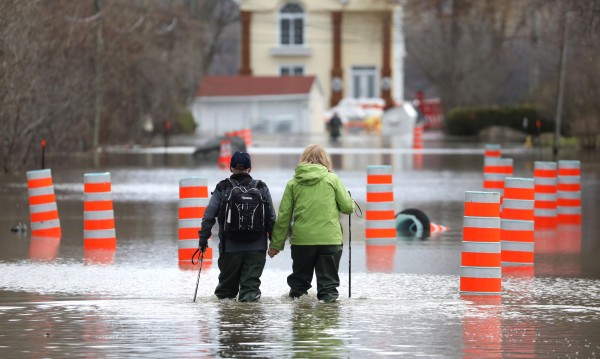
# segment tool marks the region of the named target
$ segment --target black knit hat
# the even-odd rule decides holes
[[[231,158],[230,165],[230,167],[234,168],[238,167],[242,167],[243,169],[247,169],[251,167],[251,159],[249,154],[245,152],[236,151]]]

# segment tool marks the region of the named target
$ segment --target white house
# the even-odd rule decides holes
[[[197,92],[196,98],[192,106],[192,110],[197,126],[197,132],[206,135],[221,135],[228,131],[232,131],[249,128],[256,132],[279,133],[294,133],[319,134],[325,132],[325,121],[323,115],[326,109],[323,91],[315,76],[206,76],[202,80]]]

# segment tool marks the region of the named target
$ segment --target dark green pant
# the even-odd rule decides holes
[[[293,262],[292,267],[292,274],[288,276],[287,281],[290,288],[289,296],[296,298],[305,295],[311,287],[313,272],[316,274],[317,284],[317,298],[326,302],[334,302],[339,296],[337,288],[340,284],[340,280],[338,274],[339,264],[342,254],[342,245],[291,245],[291,254]]]
[[[221,253],[218,260],[218,266],[220,271],[219,278],[219,282],[215,290],[215,295],[220,299],[228,298],[233,299],[237,297],[239,292],[239,301],[257,301],[261,296],[261,292],[259,288],[261,283],[260,279],[266,262],[266,251],[243,251],[241,252],[231,252]]]

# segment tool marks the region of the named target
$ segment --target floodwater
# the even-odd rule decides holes
[[[366,165],[393,164],[396,209],[421,208],[433,222],[451,228],[428,239],[401,237],[389,247],[373,247],[364,240],[365,219],[352,215],[350,232],[347,215],[341,218],[346,238],[341,266],[340,301],[328,304],[318,302],[313,288],[307,297],[294,301],[287,298],[286,278],[292,268],[288,249],[267,263],[262,279],[262,298],[259,304],[217,300],[212,293],[217,283],[216,252],[213,263],[206,258],[200,276],[197,303],[192,302],[198,271],[179,267],[177,259],[177,220],[178,182],[182,177],[207,176],[210,189],[228,173],[217,169],[216,164],[193,162],[186,142],[165,152],[119,149],[103,153],[93,160],[77,154],[46,159],[51,166],[63,233],[61,239],[31,239],[29,235],[12,233],[8,230],[18,222],[30,223],[25,175],[0,178],[0,197],[5,207],[0,218],[0,358],[125,357],[189,358],[248,357],[350,357],[531,358],[600,358],[600,259],[600,155],[563,152],[560,158],[582,160],[583,225],[578,228],[566,227],[536,235],[535,271],[503,272],[503,291],[501,297],[461,297],[458,289],[461,249],[464,191],[482,190],[483,144],[450,144],[438,138],[426,138],[424,154],[391,148],[385,143],[354,136],[329,149],[337,172],[360,206],[365,210]],[[88,257],[83,250],[83,174],[97,172],[111,172],[118,250],[103,257]],[[254,141],[252,174],[269,185],[276,207],[306,139],[258,139]],[[516,177],[532,177],[534,160],[553,160],[546,150],[526,150],[516,146],[503,148],[503,156],[514,158]]]

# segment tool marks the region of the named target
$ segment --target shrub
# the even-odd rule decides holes
[[[189,109],[183,109],[175,115],[175,119],[177,130],[182,133],[187,134],[192,134],[195,132],[196,126],[193,115]]]
[[[446,129],[448,134],[460,136],[472,136],[476,135],[483,129],[490,126],[504,126],[519,130],[532,135],[538,134],[538,130],[536,126],[536,121],[540,121],[541,126],[539,132],[546,132],[553,131],[554,122],[541,118],[535,108],[531,105],[527,104],[522,105],[506,106],[457,107],[451,110],[446,117]],[[526,127],[524,129],[524,118],[528,119]]]

